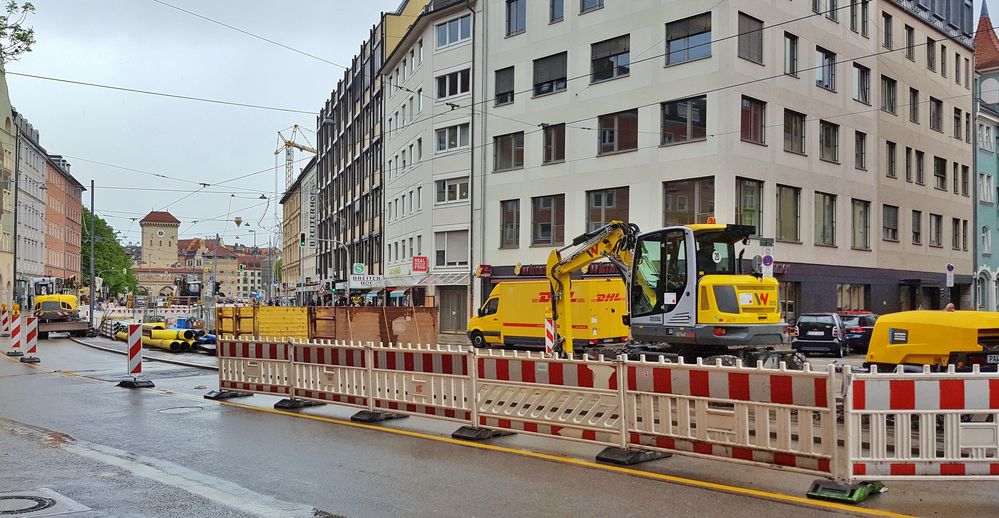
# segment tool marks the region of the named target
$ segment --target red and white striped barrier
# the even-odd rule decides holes
[[[472,419],[472,378],[470,374],[470,359],[467,348],[445,345],[430,346],[389,344],[374,346],[371,351],[372,363],[369,372],[372,399],[370,409],[402,414],[425,415],[470,423]]]
[[[554,320],[551,318],[545,318],[545,351],[547,355],[552,355],[554,347],[555,341],[555,329]]]
[[[127,341],[128,347],[128,374],[132,376],[137,376],[142,374],[142,328],[141,324],[134,323],[128,325]]]
[[[11,316],[8,310],[2,309],[0,312],[0,326],[2,326],[2,336],[9,336],[11,320]]]
[[[340,341],[321,341],[294,343],[294,371],[295,381],[293,389],[293,396],[318,402],[333,402],[353,406],[368,407],[369,387],[367,369],[369,364],[367,347],[359,343]]]
[[[999,480],[999,377],[994,373],[979,373],[976,368],[972,373],[943,372],[903,373],[867,373],[854,375],[846,397],[846,427],[848,438],[848,476],[854,480],[919,479],[978,479]]]
[[[16,318],[11,320],[10,335],[10,349],[6,354],[9,356],[22,356],[21,348],[23,339],[22,334],[22,318]]]
[[[24,363],[39,363],[40,359],[36,356],[37,352],[38,338],[38,321],[37,317],[30,316],[25,318],[25,342],[26,354],[19,360]]]
[[[282,339],[235,340],[230,338],[220,340],[217,347],[220,389],[251,393],[290,395],[292,369],[290,344]]]

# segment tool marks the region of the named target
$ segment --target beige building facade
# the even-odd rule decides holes
[[[14,222],[15,204],[14,200],[15,184],[15,166],[17,159],[17,129],[14,122],[3,65],[0,64],[0,131],[0,200],[0,301],[10,304],[14,296]]]

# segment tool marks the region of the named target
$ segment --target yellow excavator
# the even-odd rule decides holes
[[[776,351],[774,346],[783,342],[786,325],[783,321],[778,306],[778,282],[757,272],[746,274],[740,272],[744,251],[736,252],[737,244],[746,245],[756,229],[752,226],[717,224],[711,217],[706,224],[667,227],[643,234],[635,224],[616,221],[574,239],[571,245],[550,252],[546,272],[552,291],[551,310],[557,331],[555,349],[571,357],[575,351],[572,333],[572,307],[566,294],[571,293],[572,276],[596,261],[609,260],[617,266],[627,287],[629,313],[622,318],[631,330],[631,342],[625,351],[629,356],[646,355],[677,356],[686,359],[722,357],[728,362],[737,359],[754,363],[759,359],[770,365],[783,361],[796,365],[800,360],[792,351]]]

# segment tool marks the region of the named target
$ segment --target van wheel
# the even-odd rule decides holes
[[[483,334],[480,332],[472,332],[471,337],[472,345],[476,348],[484,348],[488,345],[485,339]]]

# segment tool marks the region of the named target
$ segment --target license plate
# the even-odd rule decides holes
[[[990,364],[999,364],[999,354],[988,354],[986,357],[986,362]]]
[[[825,333],[822,331],[809,331],[805,334],[808,336],[824,336]]]

